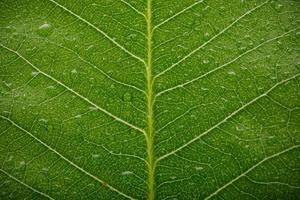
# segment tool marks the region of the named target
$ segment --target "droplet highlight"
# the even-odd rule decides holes
[[[48,23],[45,23],[39,26],[37,31],[38,35],[43,36],[41,37],[46,37],[50,35],[52,33],[53,29],[52,25]]]

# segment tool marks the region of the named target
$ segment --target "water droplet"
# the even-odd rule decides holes
[[[45,23],[41,25],[40,25],[37,31],[38,35],[43,36],[41,37],[46,37],[50,35],[52,33],[53,29],[53,28],[49,23]]]
[[[192,119],[196,119],[197,117],[197,116],[193,114],[190,116]]]
[[[210,38],[210,33],[206,32],[204,35],[204,39],[207,40]]]
[[[239,52],[241,52],[242,53],[243,51],[244,53],[247,48],[243,46],[239,47]]]
[[[95,111],[99,109],[97,108],[92,106],[88,108],[91,109],[89,110]]]
[[[204,65],[205,64],[208,64],[209,62],[209,60],[203,60]]]
[[[41,122],[47,123],[49,121],[47,120],[42,118],[38,120]]]
[[[120,174],[122,175],[132,175],[134,173],[130,171],[125,171]]]
[[[54,89],[56,88],[52,85],[48,86],[47,85],[47,89]]]
[[[200,167],[198,166],[194,168],[198,171],[199,171],[203,169],[203,167]]]
[[[67,36],[66,34],[64,38],[66,41],[73,42],[76,40],[76,37],[72,35],[71,35],[68,34]]]
[[[94,46],[95,45],[90,45],[85,49],[88,50],[89,50],[93,48]]]
[[[49,168],[45,167],[43,167],[42,170],[43,171],[47,172],[48,170],[49,172]]]
[[[36,71],[32,71],[31,75],[34,76],[38,75],[40,73]]]
[[[123,100],[126,102],[130,102],[132,98],[132,95],[130,93],[126,92],[123,96]]]
[[[101,156],[97,154],[92,154],[92,157],[95,158],[99,158]]]
[[[237,74],[233,71],[229,71],[228,73],[227,71],[227,74],[231,75],[235,75]]]

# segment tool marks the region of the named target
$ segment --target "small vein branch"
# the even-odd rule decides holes
[[[36,189],[22,181],[15,177],[9,173],[2,169],[0,169],[0,171],[10,178],[24,186],[28,188],[34,192],[39,194],[51,200],[53,200],[55,199],[50,196]]]
[[[258,45],[250,49],[239,55],[233,59],[228,62],[213,69],[207,72],[206,73],[196,77],[191,80],[185,82],[175,86],[169,88],[159,92],[156,94],[155,98],[160,96],[166,93],[174,90],[180,88],[184,87],[198,80],[202,79],[215,72],[222,69],[231,64],[235,62],[246,55],[258,49],[263,46],[279,39],[299,29],[300,28],[296,28],[286,32],[278,36],[265,41]]]
[[[124,0],[121,0],[121,2],[123,2],[125,4],[137,13],[142,16],[146,19],[146,15],[142,12],[137,9],[132,5]]]
[[[211,194],[204,199],[205,200],[211,199],[212,197],[216,195],[223,190],[234,183],[235,182],[241,178],[245,176],[259,166],[264,163],[272,159],[288,152],[298,148],[300,147],[300,145],[296,145],[282,151],[267,157],[262,160],[254,165],[244,172],[235,178],[228,182]]]
[[[129,199],[135,199],[131,197],[117,189],[110,185],[105,182],[89,172],[79,166],[64,156],[59,152],[41,140],[28,131],[12,120],[6,117],[0,115],[0,119],[1,118],[8,121],[9,122],[17,128],[19,129],[41,144],[48,149],[57,155],[62,159],[74,167],[78,170],[90,177],[97,181],[111,190]]]
[[[154,26],[153,31],[166,23],[170,21],[178,16],[191,9],[195,6],[203,2],[203,0],[198,0],[200,1],[197,1],[191,5],[178,12],[172,16],[168,18],[162,22]]]
[[[172,65],[155,76],[154,79],[156,79],[169,71],[187,59],[194,54],[207,45],[224,33],[236,24],[245,17],[249,15],[253,12],[269,2],[269,0],[253,8],[242,15],[235,20],[225,28],[211,38],[195,49],[178,61]]]
[[[137,159],[144,162],[144,163],[148,164],[147,161],[147,160],[136,155],[129,154],[123,153],[119,152],[121,153],[116,153],[106,147],[102,144],[99,144],[86,139],[83,139],[88,143],[94,145],[101,148],[110,154],[114,156],[130,157],[133,158]]]
[[[116,83],[124,86],[127,87],[134,89],[139,92],[146,94],[145,91],[135,86],[118,80],[112,77],[100,68],[98,67],[94,64],[84,59],[80,54],[69,48],[59,44],[57,44],[53,42],[48,40],[49,39],[43,39],[50,44],[52,44],[56,46],[66,50],[74,54],[83,62],[89,65],[93,68],[100,72],[103,75],[107,78]]]
[[[192,139],[186,143],[170,152],[160,157],[155,161],[158,162],[170,156],[175,154],[188,146],[201,138],[220,126],[221,125],[236,115],[247,107],[258,101],[260,99],[266,96],[272,91],[279,86],[283,84],[300,76],[300,73],[281,81],[277,83],[272,87],[268,90],[262,94],[253,99],[236,110],[234,111],[222,120],[196,137]]]
[[[104,113],[109,116],[116,120],[144,134],[145,134],[145,131],[138,127],[118,117],[106,110],[102,108],[90,100],[86,97],[80,94],[71,88],[60,81],[51,76],[43,71],[37,67],[24,57],[18,52],[7,47],[2,44],[0,44],[0,46],[13,53],[20,57],[23,60],[38,72],[51,80],[55,82],[75,95],[88,103]]]
[[[117,42],[110,36],[102,30],[94,25],[90,22],[83,18],[79,15],[70,10],[64,6],[53,0],[48,0],[65,11],[69,13],[77,18],[100,33],[104,36],[114,44],[129,55],[145,64],[145,61],[141,58],[136,55],[135,55],[126,48]]]

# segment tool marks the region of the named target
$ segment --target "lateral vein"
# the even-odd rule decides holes
[[[162,22],[154,26],[153,31],[161,26],[166,23],[173,19],[182,14],[188,10],[199,4],[203,2],[203,0],[198,0],[200,1],[197,1],[189,6],[185,8],[173,15]]]
[[[300,73],[297,74],[289,78],[283,80],[277,83],[265,92],[262,94],[253,99],[236,110],[227,116],[222,120],[196,137],[192,139],[186,143],[170,152],[160,157],[155,161],[158,162],[180,151],[188,146],[201,138],[209,133],[213,130],[217,128],[231,118],[236,115],[247,107],[251,105],[260,99],[266,96],[272,91],[279,86],[283,84],[300,76]]]
[[[24,186],[30,189],[36,193],[37,193],[49,199],[54,200],[54,198],[45,193],[38,190],[29,185],[15,177],[9,173],[4,170],[0,168],[0,171],[6,175],[10,178]]]
[[[253,12],[269,2],[271,0],[268,0],[263,3],[251,9],[239,17],[226,27],[222,30],[207,41],[205,42],[201,45],[195,49],[178,61],[172,65],[155,76],[154,79],[156,79],[172,69],[181,63],[194,54],[207,45],[224,33],[236,24],[245,17],[252,13]]]
[[[123,46],[117,42],[115,40],[102,30],[94,25],[90,22],[83,18],[79,15],[70,10],[64,6],[53,0],[48,0],[57,6],[61,8],[65,11],[69,13],[77,18],[103,35],[114,44],[117,46],[129,55],[145,64],[145,61],[141,58],[136,55],[135,55]]]
[[[124,0],[121,0],[121,2],[122,2],[132,9],[134,11],[145,18],[146,20],[146,15],[140,11],[132,5]]]
[[[73,53],[74,54],[78,57],[78,59],[87,64],[98,71],[107,78],[114,82],[119,84],[136,90],[137,91],[142,93],[145,94],[145,91],[141,89],[136,86],[120,81],[112,77],[100,68],[98,67],[94,64],[89,61],[85,60],[80,54],[69,48],[53,42],[48,40],[49,39],[43,39],[47,42],[61,48]]]
[[[138,127],[118,117],[106,110],[102,108],[90,100],[86,97],[73,90],[73,89],[48,74],[41,70],[24,57],[18,52],[5,46],[2,44],[0,44],[0,46],[17,55],[18,56],[33,68],[46,77],[55,82],[80,98],[96,108],[101,111],[107,115],[120,122],[144,134],[145,134],[145,131]]]
[[[45,147],[57,155],[65,161],[74,167],[78,170],[82,172],[100,183],[104,186],[105,186],[111,190],[129,199],[133,199],[135,198],[131,197],[117,189],[110,185],[105,182],[89,172],[79,166],[64,156],[56,150],[38,138],[28,131],[12,120],[6,117],[0,115],[0,118],[6,120],[16,127],[22,131],[27,134],[35,140],[37,141]]]
[[[206,73],[194,78],[193,79],[177,85],[169,88],[157,93],[157,94],[155,97],[155,98],[164,94],[165,93],[169,92],[176,89],[181,88],[192,83],[205,77],[227,66],[235,62],[244,56],[267,44],[279,39],[299,29],[300,28],[296,28],[286,32],[278,36],[265,41],[258,45],[250,49],[239,55],[233,59],[226,63],[211,70],[207,72]]]
[[[223,190],[234,183],[235,182],[241,178],[245,176],[259,166],[269,160],[279,156],[283,154],[298,148],[300,147],[300,145],[296,145],[294,146],[293,146],[277,153],[267,157],[262,160],[254,165],[244,172],[240,174],[240,175],[228,182],[224,185],[208,196],[203,200],[207,200],[212,198],[212,197],[216,195]]]

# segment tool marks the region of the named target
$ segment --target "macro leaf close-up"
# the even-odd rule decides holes
[[[276,200],[300,200],[300,0],[0,0],[0,189],[0,200],[36,199],[87,199],[116,200],[120,199],[153,200]]]

